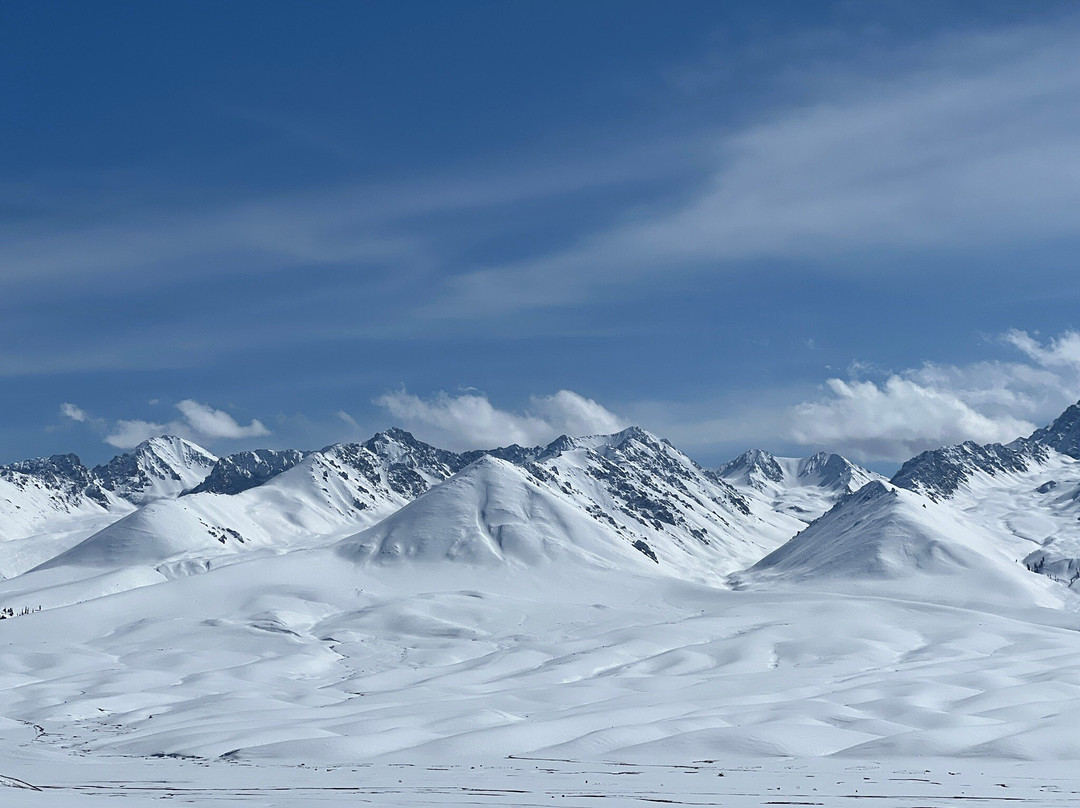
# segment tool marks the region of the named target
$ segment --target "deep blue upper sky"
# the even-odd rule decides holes
[[[221,453],[256,445],[320,446],[400,423],[431,441],[462,448],[642,423],[711,464],[756,444],[788,454],[833,447],[883,468],[922,448],[963,439],[1008,440],[1080,398],[1080,270],[1080,20],[1073,3],[957,2],[322,2],[16,2],[0,5],[0,390],[0,461],[70,450],[95,463],[159,428],[182,433]]]

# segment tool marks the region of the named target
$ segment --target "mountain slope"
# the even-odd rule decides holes
[[[257,548],[283,549],[291,546],[325,543],[383,519],[435,484],[450,476],[458,456],[426,445],[400,429],[378,434],[363,444],[336,444],[309,454],[295,465],[261,484],[233,494],[193,493],[176,499],[155,501],[98,532],[70,550],[47,563],[46,567],[69,565],[105,566],[156,563],[175,558],[191,560],[214,558]]]
[[[47,529],[57,529],[84,518],[105,518],[116,499],[102,488],[97,478],[72,454],[23,461],[0,467],[0,542],[7,542],[32,536]]]
[[[1072,405],[1050,425],[1008,445],[994,444],[982,446],[970,442],[927,452],[907,462],[892,480],[894,484],[923,493],[936,501],[951,504],[976,529],[991,537],[1031,569],[1067,583],[1075,583],[1074,574],[1080,567],[1080,448],[1076,441],[1080,431],[1080,406]]]
[[[981,600],[1012,597],[1022,602],[1045,599],[1045,587],[1008,553],[1006,549],[972,525],[962,513],[949,504],[935,502],[919,494],[875,481],[838,502],[833,508],[790,541],[732,579],[734,586],[758,588],[794,584],[844,587],[869,583],[879,586],[898,581],[912,593],[924,586],[939,587],[946,597]],[[940,583],[917,583],[917,579],[931,579]]]
[[[182,438],[167,435],[149,439],[135,447],[131,452],[119,455],[107,463],[94,468],[91,473],[99,480],[101,487],[134,504],[141,505],[159,499],[175,497],[202,482],[219,459],[203,448]]]
[[[795,531],[791,519],[758,509],[714,472],[704,469],[667,442],[635,426],[616,434],[557,439],[540,454],[536,465],[551,474],[555,484],[594,517],[635,537],[643,552],[653,555],[661,566],[672,566],[685,574],[709,577],[740,567],[788,538]]]
[[[257,449],[232,454],[218,459],[205,479],[184,494],[201,493],[236,494],[262,484],[296,465],[310,453],[292,449],[284,450]]]
[[[763,450],[755,449],[747,452],[718,469],[719,475],[750,499],[761,499],[774,511],[789,514],[807,524],[823,514],[842,497],[857,490],[870,481],[885,479],[880,476],[851,462],[839,455],[822,452],[803,458],[777,457]]]
[[[1037,430],[1027,439],[1026,443],[1036,444],[1050,448],[1075,459],[1080,459],[1080,402],[1070,406],[1051,424],[1041,429]]]
[[[531,566],[562,559],[616,567],[629,564],[639,567],[652,564],[623,533],[584,512],[575,501],[551,485],[548,475],[536,476],[537,467],[531,472],[505,461],[485,455],[443,484],[436,486],[383,521],[341,544],[341,553],[355,560],[388,563],[399,561],[454,561],[485,565],[504,563]]]
[[[1029,445],[1007,446],[1000,444],[979,445],[968,441],[961,444],[924,452],[906,462],[891,480],[893,484],[922,494],[935,501],[942,501],[955,495],[961,488],[975,480],[1026,472],[1051,456],[1047,449],[1037,444]]]

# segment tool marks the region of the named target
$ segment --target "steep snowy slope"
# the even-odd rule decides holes
[[[156,499],[174,497],[184,489],[201,481],[216,458],[195,444],[178,438],[164,436],[150,440],[102,465],[88,470],[75,455],[62,455],[20,462],[0,468],[0,576],[11,577],[32,568],[65,551],[131,512],[134,507]]]
[[[803,458],[777,457],[758,448],[747,452],[718,469],[720,476],[735,487],[749,499],[762,499],[775,511],[789,514],[807,524],[824,513],[843,496],[857,490],[870,481],[885,479],[880,476],[851,462],[839,455],[822,452]]]
[[[46,564],[51,567],[74,564],[96,566],[157,563],[170,559],[192,562],[258,548],[282,549],[299,544],[317,544],[348,534],[388,516],[434,484],[450,476],[457,456],[423,444],[401,430],[390,430],[362,444],[338,444],[310,454],[299,463],[259,485],[234,494],[195,493],[175,499],[153,502],[111,525]],[[187,569],[181,563],[174,571]]]
[[[74,454],[68,454],[23,461],[0,467],[0,542],[31,535],[50,521],[65,520],[82,516],[102,516],[112,501],[102,489],[99,482]]]
[[[1072,455],[1080,455],[1075,436],[1080,433],[1080,407],[1073,405],[1050,425],[1006,446],[995,444],[984,446],[968,443],[924,453],[905,464],[893,479],[894,484],[918,491],[961,512],[969,525],[995,540],[1029,568],[1070,584],[1080,564],[1080,461]]]
[[[1034,432],[1025,442],[1045,446],[1075,459],[1080,459],[1080,402],[1070,406],[1051,424]]]
[[[383,521],[341,544],[340,551],[353,560],[387,563],[405,561],[455,561],[485,565],[505,563],[533,566],[559,560],[611,567],[656,567],[642,551],[634,547],[632,536],[584,511],[576,501],[551,484],[554,480],[534,465],[530,471],[493,457],[482,457],[458,474],[424,494]],[[563,567],[565,574],[573,575],[573,567]]]
[[[74,545],[131,510],[133,506],[103,489],[94,475],[75,456],[69,454],[24,461],[0,467],[0,578],[10,578],[28,570]]]
[[[707,577],[729,572],[753,562],[792,536],[804,524],[796,518],[773,510],[767,504],[744,496],[713,471],[702,468],[674,446],[639,428],[633,427],[619,433],[577,438],[561,437],[539,453],[536,465],[551,474],[556,485],[592,516],[635,537],[643,551],[653,554],[660,565],[671,565],[684,574]]]
[[[900,581],[901,587],[915,595],[928,587],[939,590],[942,597],[978,601],[1011,599],[1019,603],[1047,601],[1045,584],[1029,573],[1003,546],[985,534],[949,504],[935,502],[919,494],[875,481],[845,498],[790,541],[748,569],[731,577],[735,586],[762,588],[796,583],[844,587]]]
[[[182,492],[197,485],[203,481],[217,462],[217,457],[201,447],[182,438],[167,435],[149,439],[135,447],[131,452],[119,455],[107,463],[93,468],[92,473],[99,481],[101,487],[134,504],[141,505],[159,499],[176,497]]]
[[[907,461],[891,480],[892,484],[921,493],[935,501],[943,501],[953,496],[964,487],[977,482],[985,483],[990,478],[1000,477],[1005,486],[1016,475],[1036,469],[1052,455],[1050,451],[1038,445],[1017,444],[1012,446],[997,444],[981,445],[968,442],[925,452]]]
[[[178,561],[172,572],[202,568],[196,560],[254,549],[322,544],[376,523],[466,466],[470,458],[507,458],[544,487],[581,510],[584,518],[616,536],[666,571],[700,577],[714,577],[744,567],[794,534],[804,524],[789,514],[775,512],[767,503],[747,500],[716,474],[700,467],[665,441],[634,427],[614,435],[561,438],[546,447],[513,447],[459,455],[424,444],[402,430],[388,430],[361,444],[341,444],[310,454],[291,468],[254,487],[227,496],[208,492],[219,483],[208,480],[201,492],[150,504],[92,537],[48,565],[87,564],[97,566]]]

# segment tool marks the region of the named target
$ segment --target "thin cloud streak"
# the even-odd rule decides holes
[[[1027,28],[943,40],[907,71],[842,93],[825,85],[819,103],[776,113],[772,119],[719,139],[716,159],[704,191],[675,209],[646,211],[634,221],[588,237],[573,248],[537,259],[481,269],[451,280],[449,298],[432,306],[432,313],[464,316],[477,305],[524,308],[585,302],[610,287],[678,271],[718,271],[718,265],[740,259],[850,257],[866,251],[979,250],[989,246],[1076,237],[1080,232],[1072,212],[1080,203],[1080,66],[1072,56],[1080,47],[1080,32],[1074,24],[1053,28]]]
[[[169,274],[250,274],[289,265],[390,264],[402,269],[433,266],[438,233],[425,229],[432,216],[473,217],[471,228],[481,239],[484,223],[476,218],[493,207],[519,205],[664,177],[685,170],[697,148],[687,139],[628,146],[598,159],[577,158],[562,162],[531,161],[530,168],[485,166],[421,181],[404,181],[392,184],[344,184],[340,187],[284,192],[265,198],[216,203],[199,208],[114,211],[107,221],[67,226],[54,224],[59,215],[54,210],[48,226],[26,222],[0,248],[0,288],[33,286],[43,279],[126,278],[143,283],[153,279],[152,267]],[[62,211],[62,197],[52,205]]]

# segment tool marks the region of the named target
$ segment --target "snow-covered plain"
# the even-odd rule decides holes
[[[380,521],[359,515],[349,536],[340,485],[408,497],[370,482],[422,454],[421,470],[445,466],[448,457],[398,445],[363,482],[346,464],[312,478],[307,461],[233,497],[200,493],[146,505],[40,566],[0,582],[0,605],[31,613],[0,621],[0,797],[5,805],[91,805],[113,797],[146,802],[169,798],[199,804],[725,805],[842,804],[855,800],[890,806],[1012,802],[1046,806],[1074,804],[1080,791],[1080,601],[1067,584],[1028,569],[1023,551],[1067,541],[1076,518],[1066,494],[1080,486],[1079,462],[1055,451],[1021,472],[969,473],[957,492],[935,499],[818,461],[776,461],[781,477],[757,484],[732,466],[714,475],[640,431],[534,450],[526,464],[482,456],[444,481],[426,470],[413,500]],[[173,533],[161,515],[184,509],[226,521],[243,513],[257,542],[205,541],[199,530]],[[259,511],[275,503],[302,504],[303,524]],[[140,552],[138,531],[117,529],[142,514],[150,551]],[[292,527],[280,544],[273,543],[275,518]],[[315,520],[318,500],[336,516]]]

